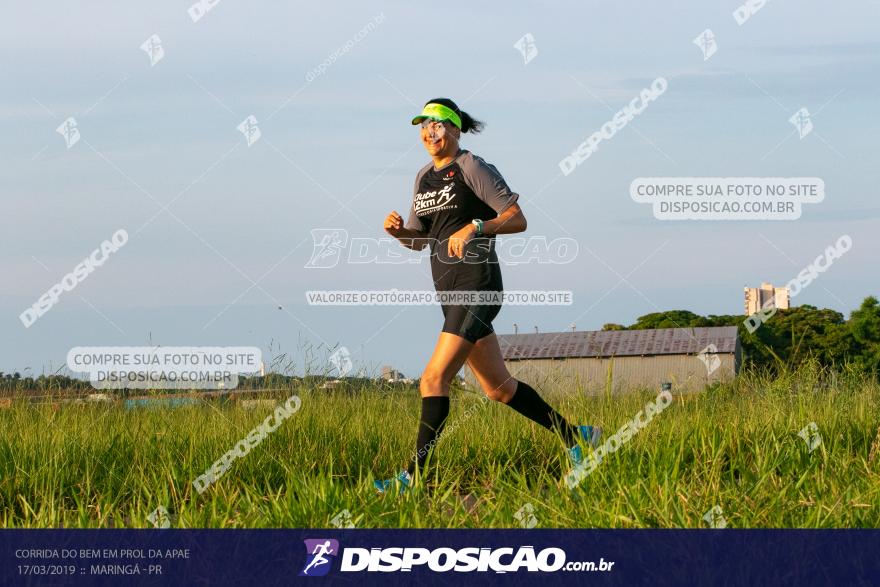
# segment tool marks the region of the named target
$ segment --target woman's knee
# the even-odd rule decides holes
[[[508,403],[512,398],[516,392],[517,382],[514,378],[510,378],[499,384],[484,384],[483,387],[484,394],[491,400],[503,403]]]
[[[423,397],[427,396],[444,395],[448,394],[448,389],[451,382],[451,376],[447,376],[443,371],[429,368],[422,373],[420,380],[420,393]]]

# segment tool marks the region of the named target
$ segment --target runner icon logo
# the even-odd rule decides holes
[[[331,567],[333,559],[338,555],[339,549],[339,544],[337,540],[333,539],[304,539],[307,555],[306,563],[299,576],[323,576],[327,574]]]

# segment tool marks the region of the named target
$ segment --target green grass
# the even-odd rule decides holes
[[[152,527],[146,517],[160,505],[168,509],[175,527],[329,527],[335,514],[348,509],[357,527],[520,527],[514,514],[529,502],[540,527],[707,527],[702,515],[720,505],[728,527],[880,527],[880,386],[871,381],[838,377],[831,386],[815,368],[771,378],[743,375],[734,383],[687,396],[675,395],[674,402],[571,492],[559,483],[567,468],[559,439],[502,405],[483,400],[476,392],[454,391],[448,429],[434,453],[434,462],[418,491],[404,496],[374,494],[372,479],[393,476],[412,454],[419,402],[416,393],[369,391],[351,393],[301,388],[273,392],[279,402],[296,393],[303,407],[199,496],[191,483],[269,414],[271,409],[212,404],[184,408],[125,410],[121,406],[63,405],[60,409],[18,401],[0,412],[0,522],[5,527]],[[656,392],[614,397],[587,397],[541,390],[564,415],[577,422],[599,423],[611,434],[653,399]],[[823,442],[812,454],[797,433],[809,423],[816,422]]]

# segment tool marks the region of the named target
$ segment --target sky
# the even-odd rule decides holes
[[[463,137],[462,146],[495,165],[515,192],[529,223],[524,236],[577,243],[576,255],[566,263],[519,263],[502,267],[506,290],[571,290],[571,306],[504,306],[494,324],[496,332],[590,330],[611,322],[629,324],[646,313],[683,308],[703,315],[743,313],[743,286],[783,285],[845,234],[853,246],[791,301],[851,313],[866,296],[880,294],[876,257],[880,242],[876,152],[880,90],[880,2],[768,1],[740,25],[734,15],[740,2],[528,2],[515,5],[447,1],[442,8],[417,2],[328,4],[219,0],[206,9],[179,2],[5,3],[0,30],[0,199],[0,261],[5,269],[0,290],[0,371],[37,375],[63,369],[68,350],[77,346],[255,346],[295,367],[321,371],[332,351],[345,346],[357,370],[375,375],[385,363],[418,377],[440,332],[442,316],[438,306],[309,306],[309,290],[431,290],[428,259],[402,251],[414,263],[349,263],[344,248],[335,267],[311,267],[315,230],[336,229],[348,239],[383,238],[382,221],[391,210],[408,213],[415,174],[429,159],[410,120],[430,97],[448,96],[487,125],[483,134]],[[632,180],[643,177],[821,177],[826,195],[793,220],[660,220],[628,194]],[[130,239],[26,329],[18,316],[121,228]],[[660,76],[668,88],[566,176],[558,163]],[[801,108],[808,109],[813,129],[802,137],[789,119]],[[718,49],[708,57],[693,40],[710,28]],[[70,145],[56,128],[74,117],[79,140]],[[250,145],[238,126],[252,115],[260,134]],[[527,34],[531,53],[515,46]],[[156,34],[152,54],[140,47]]]

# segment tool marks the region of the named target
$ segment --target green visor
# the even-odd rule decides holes
[[[434,120],[443,121],[450,121],[461,130],[461,118],[455,111],[441,104],[435,103],[427,103],[421,114],[412,119],[412,125],[418,125],[424,120],[429,118]]]

